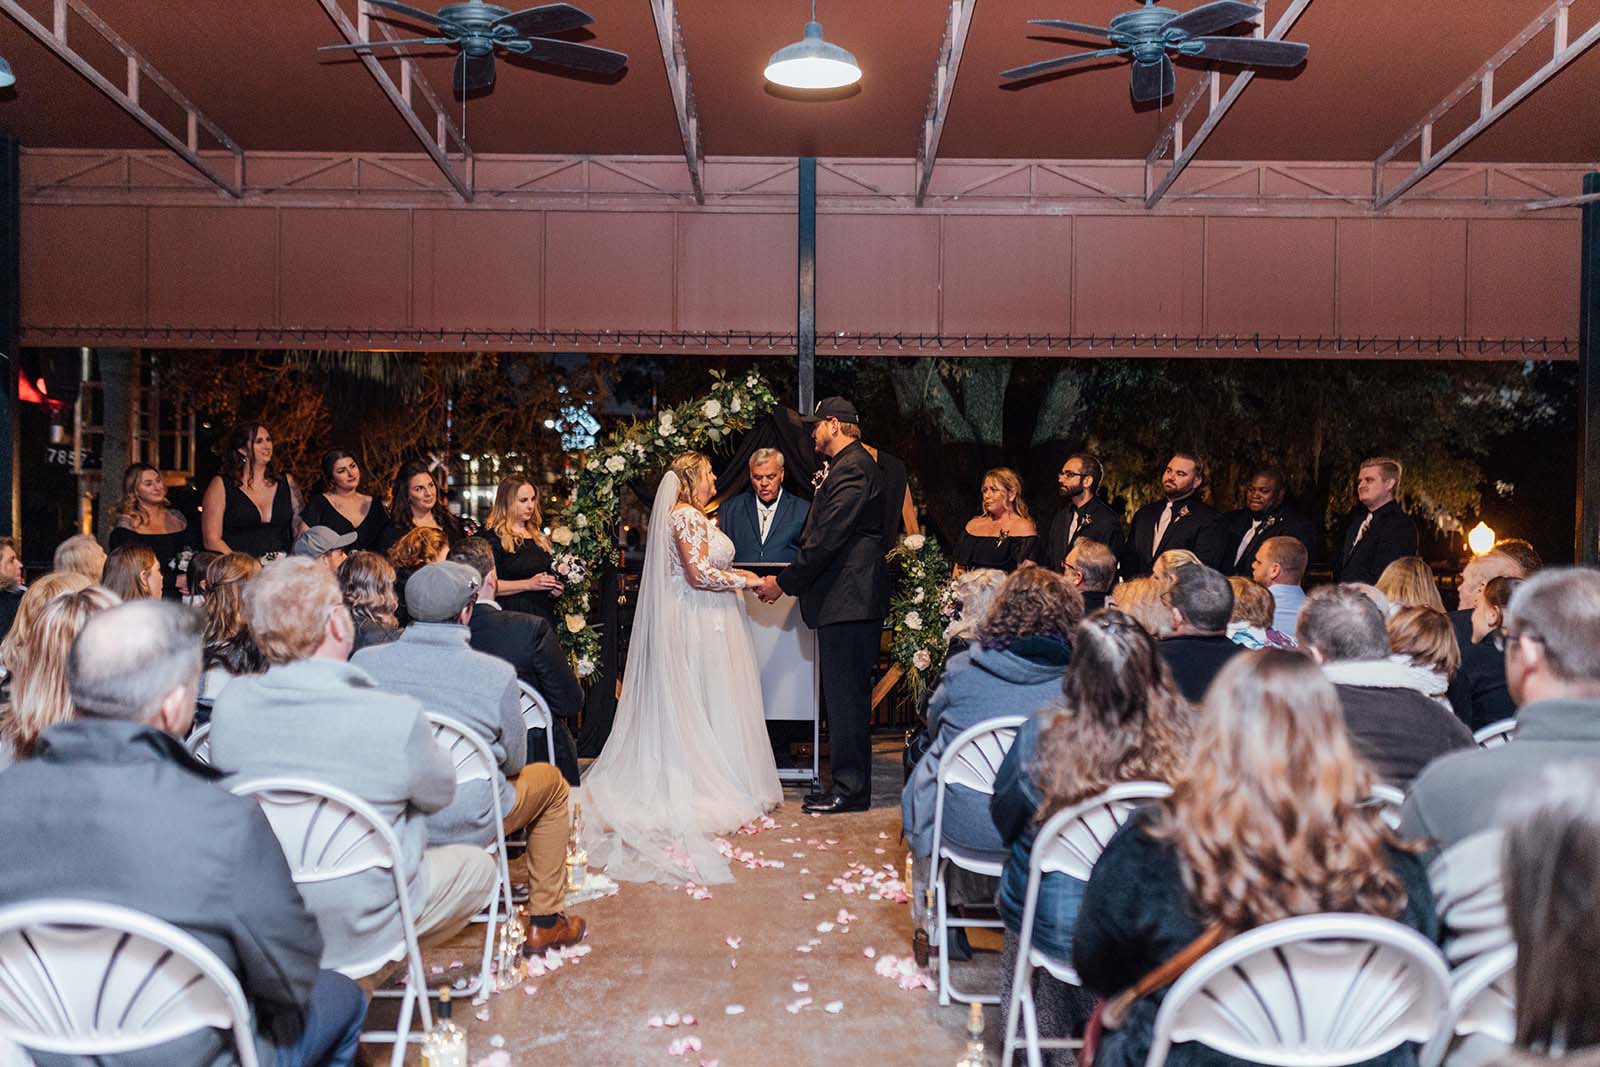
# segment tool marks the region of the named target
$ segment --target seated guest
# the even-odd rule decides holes
[[[397,617],[398,598],[395,589],[395,570],[384,556],[368,551],[358,551],[350,554],[338,568],[337,575],[342,595],[356,627],[353,652],[394,640],[402,632]]]
[[[243,592],[249,582],[260,573],[262,566],[257,557],[244,553],[229,553],[217,557],[207,569],[206,591],[203,603],[205,622],[203,641],[203,672],[199,699],[204,706],[210,704],[232,679],[241,675],[256,674],[266,669],[266,664],[248,627],[243,604]]]
[[[1110,546],[1098,541],[1084,538],[1075,542],[1065,558],[1062,573],[1075,585],[1083,599],[1086,613],[1104,608],[1116,575],[1116,558]]]
[[[1229,640],[1247,649],[1269,647],[1294,648],[1294,639],[1274,629],[1272,624],[1275,608],[1271,592],[1250,579],[1235,576],[1227,579],[1234,596],[1234,604],[1226,632]]]
[[[1456,707],[1457,693],[1464,702],[1465,692],[1457,683],[1461,658],[1447,614],[1426,606],[1399,607],[1385,622],[1390,644],[1392,662],[1413,669],[1414,687],[1464,718],[1461,713],[1466,706]]]
[[[1266,538],[1257,550],[1251,570],[1251,576],[1256,583],[1266,588],[1273,598],[1273,616],[1270,628],[1290,637],[1296,632],[1298,614],[1305,600],[1305,593],[1302,586],[1309,558],[1304,545],[1294,536]]]
[[[1463,717],[1470,729],[1477,730],[1515,714],[1515,707],[1507,688],[1505,657],[1506,640],[1503,627],[1506,611],[1514,592],[1524,581],[1519,578],[1498,576],[1486,583],[1470,616],[1470,642],[1463,647],[1459,677],[1466,692],[1468,713]]]
[[[20,601],[26,589],[23,583],[23,570],[15,541],[7,537],[0,537],[0,639],[4,638],[14,621]]]
[[[1005,572],[992,568],[977,568],[964,572],[952,579],[952,596],[956,613],[943,632],[947,643],[946,673],[951,669],[951,664],[958,654],[969,649],[999,590],[1007,576]]]
[[[163,575],[161,565],[154,552],[141,545],[130,544],[113,550],[107,557],[103,572],[102,584],[122,601],[161,597],[163,588]]]
[[[296,538],[291,551],[292,555],[317,560],[336,573],[346,558],[348,549],[358,539],[354,531],[342,535],[325,526],[313,526],[308,528]]]
[[[400,871],[406,881],[418,934],[427,945],[457,934],[485,903],[498,874],[494,860],[477,845],[453,845],[426,850],[426,816],[447,806],[455,794],[455,769],[428,729],[421,705],[410,697],[381,691],[366,673],[346,662],[355,632],[333,575],[317,562],[290,557],[270,563],[244,587],[244,605],[249,628],[269,666],[264,674],[235,678],[215,700],[211,721],[212,765],[237,780],[276,776],[308,778],[344,789],[366,801],[392,825],[400,845]],[[368,959],[402,940],[400,916],[391,873],[374,869],[335,880],[305,884],[299,887],[323,934],[323,963],[335,969]]]
[[[1025,721],[999,770],[990,809],[993,822],[1010,851],[1001,881],[998,901],[1006,932],[1001,974],[1013,974],[1032,851],[1039,827],[1054,815],[1125,781],[1170,781],[1186,751],[1190,712],[1151,636],[1130,617],[1111,608],[1088,616],[1072,633],[1072,662],[1063,681],[1063,702]],[[1032,935],[1033,946],[1054,960],[1071,961],[1073,931],[1086,883],[1063,873],[1047,873],[1040,882]],[[1073,1032],[1083,1020],[1070,989],[1039,970],[1034,978],[1041,1033],[1049,1036]],[[1002,991],[1009,998],[1009,981]]]
[[[200,667],[200,638],[195,617],[177,607],[147,600],[104,610],[86,622],[68,660],[67,681],[76,715],[45,730],[33,759],[0,775],[0,905],[54,897],[87,899],[131,908],[180,927],[204,945],[237,977],[252,1014],[254,1043],[261,1064],[347,1066],[354,1062],[366,1004],[358,987],[344,976],[317,969],[323,940],[293,881],[276,835],[255,801],[230,795],[216,784],[217,774],[188,755],[178,740],[189,730]],[[96,1058],[93,1062],[233,1065],[233,1036],[203,1027],[146,1052]],[[59,1061],[41,1053],[40,1064]]]
[[[966,524],[953,556],[957,572],[977,568],[993,568],[1009,573],[1034,556],[1039,533],[1030,516],[1022,494],[1022,482],[1015,472],[1007,468],[995,468],[984,473],[980,491],[980,512]]]
[[[198,550],[190,556],[186,574],[186,583],[187,591],[183,597],[183,604],[193,607],[202,607],[206,586],[206,576],[207,570],[213,561],[220,558],[220,554],[206,550]]]
[[[28,640],[35,621],[46,605],[58,596],[76,592],[94,584],[90,579],[75,571],[52,571],[31,584],[20,599],[12,626],[0,643],[0,667],[13,676],[21,663],[20,646]]]
[[[1342,727],[1339,699],[1311,660],[1294,652],[1270,649],[1242,654],[1222,669],[1195,721],[1195,735],[1169,800],[1136,813],[1108,845],[1092,873],[1081,904],[1073,942],[1073,963],[1086,991],[1107,999],[1131,987],[1207,933],[1221,939],[1287,917],[1324,913],[1361,913],[1396,919],[1436,943],[1439,927],[1427,878],[1418,857],[1400,847],[1375,808],[1366,806],[1374,778]],[[1149,1053],[1155,1016],[1170,986],[1135,1001],[1120,1028],[1104,1033],[1096,1063],[1142,1064]],[[1172,1046],[1166,1067],[1242,1064],[1194,1041]],[[1367,1064],[1394,1067],[1414,1063],[1415,1051],[1403,1046]]]
[[[411,460],[401,466],[393,483],[388,514],[389,521],[380,538],[377,547],[379,551],[387,551],[413,529],[431,529],[443,535],[450,543],[464,535],[461,524],[441,499],[431,466],[424,460]]]
[[[10,701],[0,713],[0,766],[32,757],[38,738],[47,727],[72,718],[72,704],[67,685],[67,660],[72,644],[90,616],[118,603],[117,598],[101,586],[89,586],[75,592],[63,594],[46,603],[18,648],[18,667],[10,682]]]
[[[927,727],[931,743],[902,792],[902,826],[914,861],[914,884],[926,885],[926,867],[935,845],[933,830],[938,773],[945,749],[963,731],[1002,715],[1034,715],[1061,699],[1061,681],[1069,662],[1071,633],[1082,618],[1082,598],[1060,574],[1034,566],[1012,574],[1001,587],[976,633],[977,645],[955,657],[965,661],[944,676],[930,701]],[[951,843],[966,850],[1003,857],[1005,846],[989,815],[988,798],[964,786],[948,786],[943,809],[943,834]]]
[[[198,531],[192,529],[182,512],[170,506],[167,490],[161,471],[149,464],[136,461],[126,469],[122,484],[123,494],[106,544],[112,553],[125,546],[136,545],[150,550],[159,562],[159,568],[165,580],[163,594],[169,599],[177,599],[180,593],[179,562],[199,543]],[[135,599],[120,593],[124,600]]]
[[[53,559],[53,570],[57,572],[71,571],[84,575],[93,583],[101,582],[107,557],[104,549],[94,538],[84,534],[79,534],[68,538],[57,546]]]
[[[1468,645],[1475,642],[1472,636],[1472,614],[1488,582],[1495,577],[1512,577],[1520,580],[1531,576],[1531,572],[1524,573],[1514,556],[1497,548],[1466,563],[1459,578],[1457,610],[1449,613],[1463,654]]]
[[[570,786],[579,785],[576,745],[567,725],[583,708],[585,693],[552,627],[541,616],[504,610],[497,600],[497,572],[490,543],[480,536],[460,540],[450,551],[450,560],[474,568],[481,580],[469,622],[471,648],[503,660],[513,667],[519,680],[537,691],[546,700],[554,720],[556,765]],[[546,759],[550,748],[545,729],[531,728],[527,731],[527,758],[537,761]]]
[[[1521,538],[1502,538],[1495,543],[1494,550],[1510,557],[1515,563],[1518,569],[1517,576],[1527,579],[1543,569],[1544,564],[1540,555],[1530,542]]]
[[[526,762],[526,735],[514,670],[505,661],[470,648],[467,621],[471,618],[480,583],[477,571],[463,564],[446,562],[423,566],[407,585],[406,595],[411,622],[394,642],[369,647],[351,658],[351,666],[365,671],[384,691],[407,695],[487,742],[498,767],[495,780],[460,783],[451,804],[427,816],[429,846],[469,843],[484,846],[496,843],[493,789],[499,794],[504,834],[509,835],[527,828],[526,866],[533,952],[575,944],[585,936],[585,919],[563,915],[568,831],[568,786],[555,766]]]
[[[1298,643],[1321,665],[1324,675],[1334,684],[1351,737],[1358,751],[1370,761],[1381,780],[1405,791],[1423,767],[1448,752],[1474,747],[1471,733],[1450,711],[1420,690],[1412,667],[1390,661],[1390,645],[1383,614],[1374,602],[1356,587],[1340,585],[1320,587],[1310,594],[1299,618]]]
[[[1515,591],[1505,615],[1505,666],[1508,689],[1517,706],[1518,731],[1514,743],[1453,753],[1426,767],[1410,791],[1403,810],[1402,831],[1411,838],[1428,838],[1445,848],[1490,827],[1504,799],[1535,787],[1546,766],[1560,762],[1600,763],[1600,571],[1564,568],[1542,571]]]
[[[1442,612],[1444,608],[1432,570],[1420,556],[1405,556],[1397,559],[1387,565],[1376,581],[1375,586],[1387,598],[1394,609],[1415,606],[1427,607]]]
[[[1180,567],[1174,572],[1166,599],[1171,621],[1171,633],[1160,640],[1160,653],[1171,669],[1178,688],[1188,700],[1196,704],[1203,699],[1207,688],[1225,664],[1243,649],[1225,635],[1233,607],[1233,593],[1227,579],[1219,572],[1200,563]]]
[[[1170,585],[1173,575],[1179,567],[1201,563],[1200,559],[1193,551],[1186,549],[1171,549],[1160,554],[1156,559],[1152,569],[1151,576]]]
[[[1116,585],[1109,598],[1108,605],[1126,613],[1132,617],[1154,637],[1161,637],[1171,633],[1171,612],[1164,600],[1167,592],[1166,583],[1150,576],[1122,581]]]
[[[750,488],[727,499],[718,510],[718,525],[735,545],[734,560],[740,565],[793,563],[799,539],[809,512],[809,502],[784,490],[785,464],[782,452],[775,448],[761,448],[752,453],[748,465]],[[893,545],[896,538],[885,542]]]
[[[450,542],[447,536],[437,529],[430,527],[417,527],[407,532],[388,548],[387,555],[396,572],[394,582],[398,606],[397,614],[402,625],[406,622],[404,588],[407,579],[420,568],[429,564],[443,561],[447,558]]]

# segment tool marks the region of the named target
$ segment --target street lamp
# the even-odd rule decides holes
[[[1496,535],[1494,530],[1481,520],[1469,531],[1467,538],[1468,545],[1474,556],[1484,556],[1492,550],[1496,542]]]

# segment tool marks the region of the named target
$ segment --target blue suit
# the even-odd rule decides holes
[[[787,490],[781,493],[765,544],[761,541],[757,508],[757,500],[753,491],[748,490],[729,499],[719,507],[718,520],[721,531],[735,543],[735,563],[744,564],[764,563],[785,564],[793,562],[809,510],[809,503]]]

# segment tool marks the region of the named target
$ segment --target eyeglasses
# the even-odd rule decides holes
[[[1068,469],[1064,469],[1060,472],[1062,477],[1081,478],[1085,476],[1085,472]]]
[[[1071,573],[1082,575],[1083,572],[1078,568],[1069,562],[1063,561],[1063,570],[1073,572]]]

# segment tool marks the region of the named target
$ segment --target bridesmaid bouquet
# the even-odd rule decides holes
[[[566,585],[580,584],[586,581],[589,573],[587,564],[578,556],[572,553],[560,553],[553,557],[551,567],[552,572]]]

